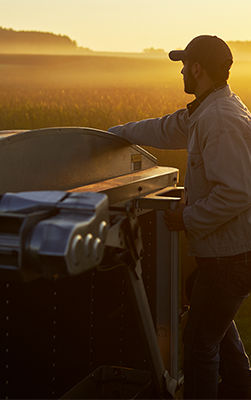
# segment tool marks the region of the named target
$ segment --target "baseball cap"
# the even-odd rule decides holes
[[[208,68],[217,68],[221,67],[229,69],[233,61],[233,57],[230,49],[226,43],[221,39],[216,36],[206,35],[201,35],[191,40],[184,50],[174,50],[169,53],[169,58],[174,61],[181,61],[190,60],[199,62],[203,67]]]

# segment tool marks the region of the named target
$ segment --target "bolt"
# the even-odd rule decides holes
[[[98,262],[100,259],[102,255],[103,245],[103,244],[100,238],[96,238],[94,241],[93,250],[93,255],[96,262]]]
[[[90,257],[93,244],[93,235],[90,233],[88,233],[85,238],[84,241],[84,247],[85,255],[88,257]]]
[[[71,255],[73,263],[73,264],[78,265],[80,261],[80,257],[81,249],[83,246],[83,238],[80,234],[76,234],[78,235],[75,235],[72,241],[71,248]]]
[[[104,220],[100,223],[99,227],[99,231],[98,231],[99,233],[98,234],[101,239],[104,240],[107,234],[108,228],[107,222]]]

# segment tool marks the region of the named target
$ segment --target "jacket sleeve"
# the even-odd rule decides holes
[[[187,128],[188,114],[187,109],[181,109],[172,114],[166,115],[160,118],[148,119],[136,122],[130,122],[124,125],[119,125],[108,129],[108,131],[113,133],[126,139],[132,143],[135,144],[150,146],[165,149],[183,149],[187,148],[187,136],[188,126]]]
[[[199,121],[199,131],[202,141],[202,146],[201,150],[204,163],[205,174],[207,179],[210,183],[212,188],[207,197],[199,199],[192,205],[185,207],[183,215],[185,225],[190,234],[195,238],[202,239],[222,226],[226,223],[251,207],[251,121],[250,114],[243,117],[230,115],[224,118],[218,112],[210,120],[206,119]]]

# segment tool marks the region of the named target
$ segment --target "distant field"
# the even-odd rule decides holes
[[[181,63],[172,63],[167,59],[85,56],[64,56],[0,55],[0,130],[9,129],[30,129],[53,126],[87,126],[105,130],[111,126],[129,121],[165,115],[185,106],[187,102],[191,101],[192,97],[184,94],[181,74]],[[251,62],[237,61],[231,71],[230,85],[251,110]],[[186,151],[164,151],[150,149],[158,158],[160,164],[179,167],[181,175],[181,183],[183,182],[186,162]],[[238,321],[249,355],[251,355],[251,297],[244,304],[238,315]]]
[[[111,126],[132,120],[136,120],[164,115],[184,106],[191,98],[183,93],[180,71],[182,66],[175,65],[166,59],[131,58],[87,56],[32,56],[0,55],[0,70],[2,78],[0,85],[0,129],[30,129],[53,126],[87,126],[106,130]],[[179,165],[183,177],[186,161],[185,152],[169,152],[168,158],[166,151],[151,150],[158,156],[160,164]]]
[[[129,121],[165,115],[185,106],[193,98],[183,93],[182,77],[180,73],[182,67],[181,63],[174,63],[165,58],[152,59],[148,58],[88,56],[0,55],[0,70],[1,74],[0,89],[0,129],[30,129],[53,126],[87,126],[105,130],[111,126]],[[251,63],[239,62],[233,68],[230,81],[232,87],[241,97],[246,104],[251,108],[251,90],[249,82],[251,81]],[[186,161],[185,152],[159,151],[151,150],[158,156],[160,164],[166,164],[179,167],[181,171],[181,182],[183,178]]]
[[[47,126],[64,125],[86,125],[104,129],[114,124],[131,120],[157,116],[172,112],[178,108],[185,107],[186,103],[192,100],[192,96],[184,95],[182,77],[180,73],[182,67],[181,63],[173,63],[166,59],[84,56],[64,56],[0,55],[0,70],[1,74],[0,89],[0,125],[1,129],[24,128],[35,128]],[[241,62],[234,65],[231,75],[230,83],[234,91],[238,93],[246,104],[251,108],[251,89],[249,84],[251,77],[251,63]]]

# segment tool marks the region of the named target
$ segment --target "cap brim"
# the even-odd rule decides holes
[[[186,58],[185,57],[186,54],[184,50],[174,50],[169,53],[169,58],[173,61],[182,61]]]

